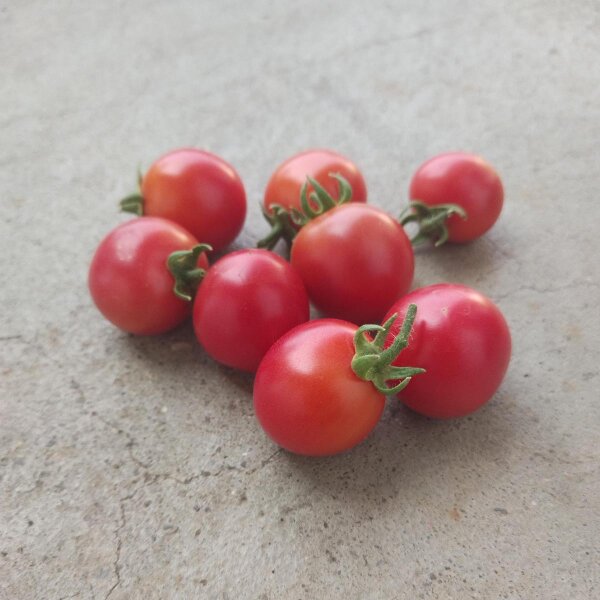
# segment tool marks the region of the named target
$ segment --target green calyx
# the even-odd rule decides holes
[[[290,215],[289,211],[279,204],[273,204],[268,210],[261,206],[264,217],[271,226],[271,232],[257,243],[257,247],[272,250],[276,244],[280,239],[284,239],[289,247],[297,232]]]
[[[331,196],[323,186],[313,178],[308,176],[301,189],[300,196],[301,211],[295,208],[287,209],[281,205],[275,204],[268,209],[263,209],[263,215],[271,226],[271,232],[257,243],[258,248],[272,249],[281,238],[290,246],[299,228],[326,212],[350,201],[352,197],[352,189],[348,181],[340,173],[329,173],[330,177],[338,180],[340,193],[337,199]],[[308,190],[309,184],[313,189],[309,195]]]
[[[174,251],[167,260],[167,267],[173,276],[175,281],[173,289],[174,294],[179,298],[186,301],[191,301],[199,285],[206,273],[205,269],[197,266],[198,260],[202,253],[212,251],[212,247],[207,244],[199,244],[190,250]]]
[[[321,184],[311,177],[308,176],[301,189],[300,198],[300,202],[302,210],[293,209],[289,212],[293,222],[300,227],[304,225],[308,222],[322,215],[322,214],[350,201],[352,197],[352,189],[348,181],[340,173],[329,173],[329,176],[337,180],[339,184],[340,195],[337,199],[333,198]],[[313,191],[308,195],[308,185],[312,185]]]
[[[399,332],[392,343],[387,349],[383,347],[393,325],[397,318],[397,314],[392,315],[382,326],[373,324],[362,325],[357,331],[354,337],[354,343],[356,352],[352,360],[351,366],[354,372],[359,378],[372,383],[377,390],[386,395],[396,394],[406,387],[413,376],[425,372],[423,368],[407,367],[397,367],[392,364],[403,349],[407,347],[410,333],[415,319],[417,308],[416,304],[410,304],[408,308]],[[373,331],[377,332],[372,340],[364,334]],[[387,381],[401,381],[393,387],[388,386]]]
[[[468,217],[467,212],[461,207],[455,204],[443,204],[431,206],[417,200],[412,200],[400,215],[400,222],[403,226],[409,223],[414,222],[418,224],[419,230],[411,240],[412,245],[416,246],[428,240],[434,241],[435,248],[443,245],[448,239],[448,230],[446,224],[447,219],[453,215],[457,215],[466,220]]]
[[[144,212],[144,199],[141,192],[141,188],[143,179],[143,174],[140,168],[138,170],[137,177],[138,187],[138,191],[127,196],[120,201],[119,205],[122,212],[128,212],[136,215],[137,216],[143,216]]]

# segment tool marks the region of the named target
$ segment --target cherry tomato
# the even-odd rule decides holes
[[[479,237],[491,228],[498,218],[502,209],[504,193],[502,183],[494,168],[481,157],[471,154],[459,152],[450,152],[433,157],[419,167],[412,179],[409,192],[410,199],[420,201],[429,206],[437,206],[443,204],[456,204],[467,212],[466,220],[455,214],[449,217],[446,223],[449,241],[460,243],[469,242]]]
[[[385,396],[369,382],[358,378],[350,366],[355,352],[353,339],[358,327],[352,323],[331,319],[310,321],[295,328],[273,345],[260,364],[254,384],[254,403],[255,413],[263,429],[277,444],[295,453],[317,456],[335,454],[350,449],[367,437],[379,420],[385,404]]]
[[[349,182],[353,190],[352,201],[359,202],[366,202],[367,194],[366,185],[362,175],[358,168],[352,161],[333,151],[327,150],[313,149],[294,155],[278,167],[269,180],[264,197],[264,206],[268,211],[273,204],[277,204],[287,209],[293,208],[300,209],[300,192],[309,175],[322,185],[333,198],[338,198],[340,193],[338,181],[330,177],[329,173],[339,173]],[[309,193],[313,190],[309,185]]]
[[[134,334],[159,334],[174,328],[190,314],[190,304],[176,297],[173,292],[174,279],[167,267],[167,260],[172,252],[191,249],[198,244],[197,239],[182,227],[171,221],[154,217],[142,217],[122,224],[110,232],[98,246],[90,267],[88,283],[93,300],[102,314],[117,327]],[[209,267],[206,257],[203,253],[198,260],[198,266],[205,269]]]
[[[253,372],[268,349],[276,340],[293,327],[309,319],[309,303],[307,294],[300,277],[288,262],[271,252],[264,250],[241,250],[227,255],[216,262],[207,273],[200,286],[194,302],[193,315],[194,329],[199,342],[214,359],[226,365]]]
[[[451,284],[439,284],[417,289],[400,299],[390,308],[388,316],[394,313],[404,314],[409,304],[414,303],[419,307],[408,346],[401,354],[402,363],[417,364],[425,369],[425,373],[418,376],[399,395],[401,401],[415,411],[427,416],[437,418],[447,418],[463,416],[475,411],[488,401],[498,389],[507,369],[511,353],[511,338],[507,324],[500,310],[484,295],[466,286]],[[397,326],[390,329],[393,335]]]
[[[336,207],[304,225],[298,233],[293,242],[290,259],[305,283],[309,296],[316,307],[327,315],[357,323],[378,322],[396,299],[407,292],[412,282],[414,270],[414,256],[411,244],[400,224],[383,211],[370,205],[350,203]]]
[[[233,167],[221,158],[208,152],[190,148],[185,148],[172,151],[155,161],[143,178],[141,184],[141,195],[134,195],[122,200],[121,207],[132,212],[141,211],[147,215],[167,218],[183,226],[204,243],[210,244],[215,252],[227,246],[237,237],[243,225],[246,214],[246,195],[241,179]]]

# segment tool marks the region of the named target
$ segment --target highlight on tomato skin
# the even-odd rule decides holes
[[[88,277],[89,289],[94,303],[106,319],[124,331],[140,335],[160,334],[173,329],[189,316],[191,305],[175,296],[173,290],[175,281],[167,266],[167,260],[173,252],[191,249],[199,243],[192,234],[174,222],[156,217],[141,217],[121,224],[111,231],[100,243],[91,262]],[[197,258],[197,267],[208,269],[208,261],[204,253]]]
[[[193,323],[197,339],[211,357],[223,364],[249,372],[254,372],[265,354],[275,341],[293,327],[308,320],[310,316],[309,300],[302,280],[290,263],[272,252],[256,249],[245,249],[228,254],[220,259],[209,269],[196,294],[193,309]]]
[[[409,201],[418,201],[429,207],[439,207],[443,205],[453,205],[465,212],[461,217],[456,211],[449,216],[445,222],[448,242],[463,243],[472,241],[482,236],[494,225],[501,213],[504,200],[504,189],[500,177],[492,165],[480,156],[464,152],[448,152],[430,158],[418,168],[411,180],[409,190]]]
[[[501,384],[508,368],[511,354],[511,337],[508,325],[500,309],[488,298],[476,290],[462,285],[445,283],[428,286],[413,291],[401,298],[390,307],[388,316],[394,313],[403,315],[410,304],[415,303],[419,307],[411,333],[409,345],[401,354],[402,363],[417,364],[427,371],[414,379],[398,396],[403,403],[416,412],[429,417],[443,419],[465,416],[479,409],[493,397]],[[390,343],[397,326],[393,326],[386,344]]]
[[[169,219],[188,229],[198,240],[211,245],[214,251],[219,251],[231,243],[241,231],[246,217],[246,194],[241,178],[233,166],[220,157],[207,151],[193,148],[182,148],[171,151],[157,159],[140,179],[140,191],[120,201],[122,210],[140,215],[156,216]]]

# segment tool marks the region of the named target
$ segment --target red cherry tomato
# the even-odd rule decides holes
[[[287,261],[271,252],[264,250],[241,250],[225,256],[216,262],[207,273],[200,286],[194,302],[193,315],[194,329],[199,342],[214,359],[226,365],[252,372],[256,370],[263,356],[276,340],[293,327],[309,319],[309,301],[301,278]]]
[[[246,214],[246,197],[242,181],[233,167],[221,158],[208,152],[195,149],[179,149],[166,154],[153,163],[143,178],[141,186],[144,214],[166,218],[174,221],[185,227],[201,241],[211,245],[216,252],[227,246],[237,237],[243,225]]]
[[[176,297],[173,292],[174,279],[167,267],[167,260],[172,252],[192,249],[198,242],[195,237],[172,221],[154,217],[142,217],[122,224],[109,233],[100,244],[93,258],[89,272],[89,288],[93,299],[100,312],[111,322],[125,331],[136,334],[159,334],[174,328],[190,314],[190,304]],[[198,267],[209,268],[206,256],[201,254],[198,261]]]
[[[459,152],[450,152],[433,157],[419,167],[412,179],[409,192],[410,199],[420,201],[430,206],[445,204],[455,204],[466,210],[467,218],[463,219],[457,215],[450,216],[446,223],[449,241],[461,243],[471,241],[479,237],[491,228],[498,218],[502,209],[504,193],[502,183],[494,168],[482,158],[476,155]]]
[[[315,306],[329,316],[345,319],[357,323],[377,322],[396,299],[407,292],[413,279],[414,267],[414,256],[411,244],[400,224],[381,210],[369,205],[352,203],[339,206],[325,213],[304,225],[293,242],[290,260],[304,281],[309,295]]]
[[[318,456],[334,454],[348,450],[365,439],[378,422],[385,404],[385,396],[370,383],[359,378],[352,370],[351,364],[355,351],[353,339],[358,327],[350,323],[331,319],[322,319],[303,324],[290,331],[273,345],[260,364],[254,384],[254,402],[255,414],[266,433],[278,444],[286,449],[299,454]]]
[[[401,401],[415,411],[427,416],[437,418],[447,418],[463,416],[475,411],[488,401],[498,389],[507,369],[511,353],[511,338],[507,324],[500,310],[485,295],[465,286],[450,284],[439,284],[418,289],[398,300],[390,309],[386,318],[395,313],[403,316],[409,304],[414,303],[419,306],[408,346],[401,354],[401,363],[416,364],[427,371],[415,378],[399,395]],[[391,335],[397,331],[396,323],[391,330]]]
[[[300,210],[300,192],[309,175],[322,185],[333,198],[338,198],[340,193],[338,180],[330,177],[329,173],[339,173],[349,182],[353,190],[352,201],[359,202],[365,202],[367,197],[366,185],[362,175],[358,168],[352,161],[333,151],[316,149],[306,151],[293,156],[278,167],[269,180],[264,197],[264,207],[268,210],[274,204],[280,205],[287,209],[294,208]],[[312,192],[312,187],[308,186],[308,192]]]

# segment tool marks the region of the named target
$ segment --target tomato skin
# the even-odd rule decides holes
[[[348,181],[352,188],[352,202],[366,202],[367,196],[366,184],[361,173],[356,165],[350,160],[334,151],[321,149],[306,150],[288,159],[277,168],[271,177],[266,188],[264,198],[264,206],[267,210],[274,204],[278,204],[287,209],[294,208],[300,210],[300,191],[308,176],[314,179],[323,186],[332,197],[337,199],[339,195],[339,183],[328,174],[333,173],[339,173]],[[309,185],[308,192],[313,189]]]
[[[465,243],[478,238],[490,229],[498,218],[502,210],[504,194],[502,182],[494,168],[482,158],[476,155],[460,152],[450,152],[433,157],[420,166],[411,180],[409,192],[409,200],[419,200],[430,206],[449,203],[456,204],[464,209],[469,217],[465,220],[457,215],[451,216],[446,223],[449,235],[447,240],[457,243]]]
[[[468,287],[454,284],[437,284],[415,290],[394,303],[384,320],[396,312],[400,315],[396,322],[401,322],[409,303],[415,303],[418,308],[408,347],[402,351],[399,357],[393,364],[416,364],[427,371],[413,378],[410,383],[399,395],[400,400],[413,410],[426,416],[443,419],[462,416],[472,413],[486,403],[496,392],[507,370],[511,353],[511,338],[508,326],[501,312],[495,304],[482,294]],[[399,329],[396,323],[392,328],[386,346]]]
[[[309,301],[302,280],[289,263],[274,253],[264,250],[248,249],[234,252],[223,257],[213,265],[200,285],[194,302],[193,317],[194,329],[199,342],[214,359],[226,365],[250,372],[255,371],[264,355],[273,343],[290,329],[309,319]]]
[[[192,249],[198,242],[195,237],[176,223],[156,217],[141,217],[121,224],[111,231],[98,246],[89,269],[88,283],[93,300],[100,311],[109,321],[126,332],[143,335],[163,333],[179,325],[190,313],[191,304],[176,297],[173,292],[174,280],[167,268],[167,259],[173,251]],[[197,266],[208,268],[206,256],[201,254]]]
[[[385,397],[374,388],[372,384],[357,377],[352,370],[351,362],[355,352],[353,337],[358,327],[351,323],[333,319],[322,319],[308,322],[293,329],[275,343],[261,362],[254,384],[254,402],[255,414],[266,433],[279,445],[292,452],[305,455],[320,456],[335,454],[348,450],[365,439],[378,422],[384,409]]]
[[[246,217],[246,195],[241,179],[233,167],[221,158],[208,152],[191,148],[185,148],[172,151],[155,161],[143,178],[141,190],[144,201],[144,214],[166,218],[178,223],[190,231],[199,241],[212,245],[214,252],[224,248],[234,240],[241,230]]]
[[[309,222],[300,230],[293,243],[290,260],[303,279],[313,304],[327,315],[357,323],[378,322],[389,307],[396,299],[407,292],[412,282],[414,271],[414,255],[411,243],[399,223],[382,210],[369,205],[352,203],[337,207]]]

